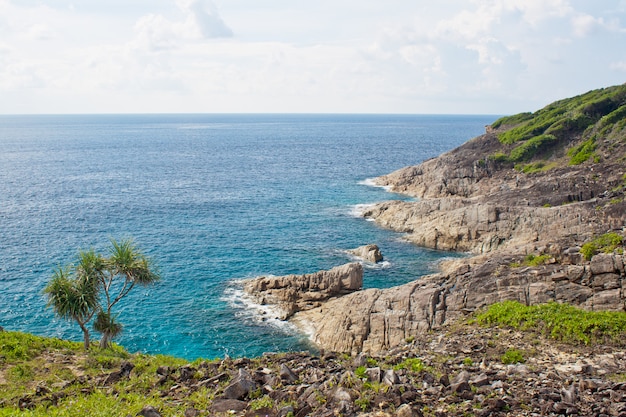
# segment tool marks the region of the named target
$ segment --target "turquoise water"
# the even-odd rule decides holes
[[[402,241],[400,234],[381,229],[357,216],[359,205],[401,197],[369,185],[366,180],[443,153],[484,131],[484,126],[496,120],[494,116],[324,115],[83,115],[79,116],[0,116],[0,327],[43,335],[82,340],[77,325],[55,318],[41,293],[54,268],[73,261],[78,249],[105,249],[110,239],[131,237],[158,265],[164,280],[152,287],[136,289],[119,305],[120,321],[126,326],[118,342],[131,351],[171,354],[182,357],[255,356],[267,351],[302,350],[310,347],[305,337],[290,327],[262,319],[239,299],[237,280],[268,274],[278,275],[313,272],[352,261],[344,251],[367,243],[378,243],[386,258],[384,265],[365,267],[364,287],[387,287],[407,282],[432,271],[438,259],[452,254],[420,249]]]

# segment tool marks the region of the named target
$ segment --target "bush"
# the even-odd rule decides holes
[[[509,349],[502,355],[501,360],[503,364],[509,364],[524,363],[525,361],[522,351],[515,349]]]
[[[477,321],[482,324],[506,326],[525,331],[540,333],[556,340],[571,343],[582,343],[588,345],[600,343],[611,343],[621,346],[626,345],[626,312],[596,311],[592,312],[579,309],[570,305],[553,302],[531,306],[527,306],[516,301],[505,301],[491,306],[484,312],[477,315]]]
[[[594,136],[579,145],[573,148],[568,151],[568,156],[570,156],[570,165],[577,165],[581,164],[585,162],[590,158],[595,156],[594,152],[596,148],[596,140]]]
[[[607,253],[611,253],[617,249],[623,244],[623,236],[616,233],[610,232],[612,233],[607,233],[596,238],[593,241],[585,243],[581,248],[580,252],[586,260],[591,260],[594,255],[599,252]]]

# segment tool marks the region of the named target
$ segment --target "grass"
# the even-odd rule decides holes
[[[617,250],[623,252],[623,248],[619,248],[623,243],[623,236],[613,232],[612,232],[601,235],[589,242],[586,242],[581,248],[580,252],[586,260],[591,260],[594,255],[600,252],[605,253],[611,253]]]
[[[525,361],[524,355],[523,352],[517,349],[509,349],[503,354],[501,358],[501,362],[504,364],[511,364],[524,363]]]
[[[621,346],[626,345],[626,312],[593,312],[582,310],[570,305],[553,302],[538,305],[528,306],[515,301],[505,301],[491,306],[485,311],[477,315],[477,322],[484,325],[506,326],[525,331],[535,332],[559,341],[578,344],[593,345],[601,343],[607,343]]]
[[[511,263],[509,266],[514,268],[524,266],[536,267],[544,264],[548,262],[553,256],[546,254],[537,255],[533,254],[529,254],[525,256],[525,257],[522,263],[516,262]]]
[[[602,89],[594,90],[584,94],[555,102],[533,113],[523,113],[501,118],[492,124],[493,128],[503,128],[497,135],[499,140],[507,148],[490,155],[491,160],[502,163],[517,163],[520,172],[535,172],[543,169],[547,165],[537,166],[532,164],[522,165],[520,163],[539,158],[546,160],[559,146],[576,141],[580,142],[568,151],[569,165],[581,164],[591,159],[595,162],[599,162],[599,156],[596,152],[596,140],[607,138],[612,132],[621,131],[626,124],[626,85],[619,85]]]
[[[427,367],[423,363],[421,359],[417,358],[408,358],[396,365],[392,368],[396,371],[403,369],[410,370],[411,372],[418,373],[422,371],[427,370]]]

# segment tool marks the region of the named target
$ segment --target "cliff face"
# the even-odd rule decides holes
[[[467,251],[476,256],[444,265],[441,272],[399,287],[382,290],[371,289],[329,299],[320,305],[294,314],[294,320],[314,327],[313,340],[324,348],[339,351],[376,353],[402,343],[405,339],[430,330],[470,312],[495,302],[513,299],[528,304],[554,301],[571,303],[592,310],[624,310],[626,297],[623,244],[613,253],[595,255],[589,263],[580,253],[580,246],[601,234],[612,232],[623,238],[626,221],[626,89],[625,85],[591,92],[552,104],[536,112],[502,118],[487,128],[487,132],[452,151],[416,166],[405,168],[377,179],[378,184],[392,187],[393,191],[416,196],[419,201],[407,202],[393,201],[377,204],[363,214],[381,226],[405,233],[406,239],[421,246],[444,250]],[[524,265],[526,255],[541,257],[540,263]]]

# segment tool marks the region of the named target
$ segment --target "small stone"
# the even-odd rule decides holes
[[[393,369],[388,369],[390,370],[385,371],[384,375],[382,379],[382,382],[387,385],[392,386],[400,383],[398,375],[397,375]]]
[[[214,413],[224,413],[233,411],[234,412],[240,412],[246,409],[248,405],[246,402],[238,400],[232,399],[215,399],[211,407],[211,411]]]
[[[156,371],[157,374],[162,376],[166,376],[169,375],[170,371],[170,368],[167,366],[159,366]]]
[[[184,413],[184,417],[196,417],[200,415],[200,412],[194,408],[187,408]]]
[[[463,382],[468,382],[470,379],[470,373],[464,370],[462,371],[452,379],[451,384],[457,384]]]
[[[450,386],[451,391],[457,393],[461,393],[465,391],[471,391],[471,388],[468,382],[464,381],[463,382],[453,383]]]
[[[470,379],[469,382],[470,384],[478,387],[481,386],[488,385],[489,383],[489,378],[485,373],[481,373],[481,374],[475,376]]]
[[[249,373],[244,369],[239,369],[239,374],[231,384],[224,389],[224,396],[228,399],[232,399],[241,400],[245,398],[250,392],[256,389],[257,385],[252,379]]]
[[[402,404],[401,406],[397,408],[395,416],[398,417],[416,417],[416,414],[410,405],[406,404]]]
[[[150,417],[161,417],[161,414],[152,406],[145,406],[138,414],[137,412],[137,416]]]
[[[366,373],[368,381],[377,383],[381,382],[382,373],[380,367],[375,367],[373,368],[368,368],[366,369]]]

